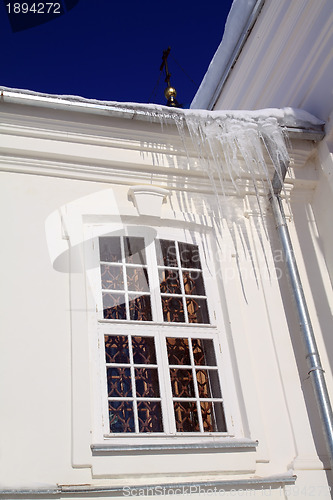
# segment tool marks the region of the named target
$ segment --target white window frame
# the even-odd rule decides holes
[[[158,311],[158,317],[153,317],[153,321],[113,320],[104,319],[99,264],[100,264],[98,238],[102,236],[142,236],[142,227],[127,225],[123,230],[115,231],[112,225],[95,225],[88,226],[85,248],[86,259],[91,263],[87,271],[89,284],[94,297],[94,320],[90,314],[92,330],[91,340],[93,352],[98,353],[95,357],[93,380],[94,386],[99,388],[95,393],[93,442],[98,443],[109,442],[116,446],[123,446],[125,440],[127,444],[161,442],[166,445],[176,440],[185,443],[212,440],[235,436],[235,420],[231,415],[231,402],[234,398],[229,398],[230,391],[226,383],[232,379],[230,361],[227,354],[227,344],[223,327],[223,318],[212,257],[211,236],[187,229],[147,226],[147,233],[151,242],[145,249],[151,254],[146,263],[156,258],[154,239],[150,236],[155,234],[156,238],[190,243],[198,245],[206,293],[210,324],[176,323],[164,323],[159,293],[151,294],[152,310]],[[175,421],[173,414],[171,386],[168,380],[160,380],[160,386],[164,385],[162,391],[167,398],[162,397],[162,412],[164,428],[164,433],[132,433],[110,434],[109,424],[104,343],[104,335],[116,333],[126,335],[174,337],[209,338],[213,339],[220,385],[222,393],[227,432],[176,432]],[[168,373],[168,362],[166,350],[161,348],[161,343],[155,342],[157,363],[164,373]],[[148,264],[149,279],[159,291],[159,282],[153,277]]]

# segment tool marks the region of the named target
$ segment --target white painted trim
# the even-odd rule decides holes
[[[137,185],[131,187],[128,192],[129,197],[133,200],[134,204],[137,209],[139,215],[152,216],[157,217],[161,217],[162,204],[167,196],[171,193],[166,189],[151,185]]]

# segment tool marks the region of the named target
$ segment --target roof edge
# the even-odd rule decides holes
[[[191,104],[191,108],[212,110],[228,77],[230,72],[238,58],[247,39],[258,17],[266,0],[234,0],[229,13],[226,23],[223,38],[212,60],[195,96]]]
[[[102,101],[75,96],[53,95],[24,90],[0,87],[0,105],[8,103],[77,112],[83,112],[91,114],[101,114],[120,119],[138,120],[162,124],[167,123],[177,125],[177,119],[190,118],[206,120],[225,119],[233,119],[241,121],[254,122],[271,118],[276,120],[279,125],[295,136],[308,140],[321,140],[324,135],[323,128],[325,123],[304,110],[293,108],[270,108],[259,110],[230,110],[216,111],[172,108],[162,105],[108,101]]]

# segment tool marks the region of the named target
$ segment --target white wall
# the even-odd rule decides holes
[[[144,484],[148,481],[158,484],[168,481],[251,480],[255,477],[291,476],[291,471],[311,469],[312,483],[322,487],[326,480],[317,452],[297,372],[279,280],[278,242],[267,238],[264,227],[272,234],[274,226],[270,213],[261,218],[254,196],[223,198],[221,203],[226,215],[222,222],[216,216],[216,199],[204,174],[197,167],[188,174],[186,155],[178,150],[181,141],[173,133],[162,135],[160,125],[132,123],[85,117],[86,121],[78,126],[75,114],[32,110],[7,107],[2,115],[1,154],[0,158],[3,241],[1,268],[3,315],[1,333],[1,449],[0,481],[3,488],[35,487],[39,485],[104,485]],[[175,226],[212,235],[215,265],[223,279],[212,278],[218,284],[223,344],[227,349],[225,378],[229,417],[234,419],[235,438],[242,440],[258,440],[258,448],[215,451],[157,453],[144,456],[139,452],[92,455],[95,392],[94,355],[91,348],[96,320],[89,321],[93,313],[86,311],[91,299],[84,268],[67,270],[73,249],[66,253],[68,246],[79,242],[85,223],[111,221],[120,214],[123,223]],[[127,193],[130,185],[148,183],[168,188],[171,193],[162,209],[161,219],[139,216]]]

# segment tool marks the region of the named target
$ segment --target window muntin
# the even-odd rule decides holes
[[[150,337],[130,335],[105,335],[105,342],[106,370],[107,376],[108,405],[110,428],[110,433],[136,433],[159,432],[163,431],[158,369],[156,359],[154,338]]]
[[[193,323],[202,323],[206,324],[210,323],[207,305],[207,300],[204,285],[199,252],[197,245],[178,242],[170,240],[156,240],[157,259],[159,278],[161,299],[163,314],[163,321],[168,322]]]
[[[167,337],[166,340],[173,405],[177,432],[226,432],[226,427],[223,412],[222,397],[216,363],[213,341],[209,339]]]
[[[100,266],[102,290],[103,312],[104,319],[117,320],[147,321],[158,320],[152,316],[151,291],[144,238],[138,237],[113,237],[99,237],[100,247]],[[197,245],[169,240],[156,240],[157,277],[155,277],[159,284],[160,299],[163,321],[169,323],[197,323],[210,324],[207,301],[199,252]],[[154,316],[159,316],[157,310]]]
[[[176,330],[186,325],[194,332],[195,324],[209,324],[207,299],[201,262],[197,245],[169,240],[155,240],[155,244],[145,249],[144,238],[123,236],[99,237],[101,279],[103,300],[103,318],[110,324],[115,320],[124,320],[131,325],[124,336],[119,321],[115,321],[114,333],[104,335],[105,351],[107,398],[109,428],[106,433],[113,436],[153,433],[159,435],[226,432],[222,398],[213,340],[215,331],[202,329],[201,338],[197,335],[175,335]],[[144,329],[144,321],[149,321],[155,333],[147,333]],[[156,323],[168,325],[167,330],[161,330]]]
[[[99,237],[101,283],[102,287],[103,313],[104,319],[130,320],[137,321],[152,321],[151,300],[146,259],[145,242],[144,238],[134,237],[113,237]]]

